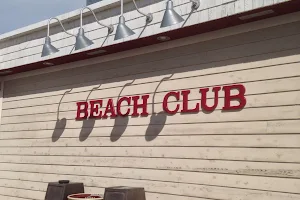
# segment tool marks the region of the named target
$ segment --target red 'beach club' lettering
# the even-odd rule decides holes
[[[189,113],[198,112],[201,110],[208,112],[214,111],[217,107],[219,102],[219,96],[222,89],[224,92],[224,105],[222,110],[239,110],[245,107],[247,101],[245,97],[246,90],[244,86],[240,84],[237,84],[220,87],[221,86],[213,87],[211,90],[213,93],[213,105],[207,105],[208,97],[207,99],[208,92],[210,92],[210,88],[201,88],[199,91],[201,98],[202,99],[193,106],[189,104],[189,97],[191,92],[190,90],[176,91],[172,91],[166,94],[163,100],[162,106],[164,111],[169,114],[184,113]],[[105,107],[103,107],[103,100],[92,100],[88,102],[77,102],[77,115],[76,120],[83,120],[88,118],[92,118],[105,119],[109,117],[126,116],[130,115],[135,117],[142,116],[148,116],[148,112],[147,108],[148,102],[150,95],[143,95],[139,96],[128,96],[122,97],[116,102],[112,99],[108,99]],[[176,107],[169,108],[169,100],[172,96],[175,101]],[[232,101],[237,101],[239,105],[232,105]],[[238,93],[233,95],[232,92],[234,90],[238,91]],[[120,109],[123,107],[125,109]]]

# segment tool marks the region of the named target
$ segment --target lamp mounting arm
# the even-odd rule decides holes
[[[192,8],[193,10],[197,10],[200,6],[200,0],[190,0],[192,3]]]
[[[100,22],[97,17],[95,13],[92,9],[88,7],[85,7],[81,9],[80,18],[80,28],[84,27],[83,26],[83,12],[86,8],[87,9],[92,12],[93,15],[96,20],[96,22],[100,25],[108,28],[108,30],[109,34],[113,32],[114,31],[114,27],[111,25],[106,25]]]
[[[135,7],[138,12],[146,17],[146,21],[147,23],[151,23],[153,19],[153,15],[150,13],[146,14],[139,9],[137,5],[135,0],[133,0],[133,2],[135,6]]]
[[[67,31],[66,30],[63,25],[61,21],[62,20],[57,19],[59,18],[53,17],[52,19],[51,17],[48,21],[48,26],[47,35],[49,38],[50,34],[50,24],[52,20],[55,20],[59,22],[64,32],[69,35],[74,36],[76,37],[77,36]]]

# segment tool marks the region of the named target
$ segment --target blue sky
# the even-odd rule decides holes
[[[34,23],[48,19],[48,18],[56,16],[82,7],[86,5],[86,0],[0,0],[0,34],[2,34]]]

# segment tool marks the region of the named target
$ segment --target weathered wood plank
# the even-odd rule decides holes
[[[18,180],[4,179],[0,179],[0,187],[8,188],[12,188],[28,190],[29,194],[32,190],[35,191],[39,191],[46,192],[47,186],[48,185],[47,183],[39,182],[26,181]],[[6,172],[1,172],[4,173]],[[15,194],[10,194],[13,195]]]
[[[188,130],[186,124],[165,124],[161,131],[161,125],[152,125],[150,130],[147,125],[135,126],[127,126],[121,121],[117,125],[118,128],[123,131],[122,137],[143,136],[147,133],[148,136],[157,135],[159,129],[160,131],[159,136],[186,135],[232,135],[239,134],[237,135],[258,134],[256,135],[265,134],[291,134],[300,133],[300,125],[299,127],[300,120],[285,120],[281,121],[261,121],[221,123],[215,123],[212,125],[211,123],[191,124],[188,125]],[[114,127],[94,127],[93,129],[86,127],[87,128],[69,129],[61,130],[63,133],[60,138],[78,138],[80,134],[83,135],[89,135],[89,137],[108,137],[115,131]],[[1,132],[0,137],[1,140],[14,139],[31,139],[46,138],[50,139],[53,135],[53,130],[49,130],[27,131]]]
[[[205,136],[207,135],[193,136],[159,136],[151,142],[147,141],[144,136],[132,137],[125,137],[116,142],[112,142],[115,138],[103,137],[96,137],[90,138],[84,142],[81,141],[76,138],[62,138],[53,143],[51,138],[47,139],[34,139],[0,140],[0,146],[3,147],[74,147],[84,147],[86,146],[95,147],[99,146],[104,147],[152,147],[182,147],[180,146],[189,147],[242,147],[285,148],[300,148],[300,134],[294,134],[290,135],[221,135],[213,135]]]
[[[45,198],[45,193],[40,191],[27,190],[23,189],[11,188],[0,187],[0,195],[10,196],[12,197],[21,198],[33,200],[41,200]]]
[[[29,167],[27,165],[32,166],[32,169],[45,167],[51,171],[62,168],[80,168],[86,166],[92,166],[100,170],[108,168],[113,168],[120,171],[124,168],[137,169],[152,169],[159,170],[182,171],[196,172],[241,175],[264,176],[273,177],[300,178],[300,164],[281,163],[259,162],[232,161],[216,160],[179,159],[161,158],[137,158],[125,157],[127,158],[117,157],[113,158],[109,157],[82,157],[54,156],[47,156],[47,158],[40,156],[7,156],[3,155],[0,156],[1,160],[0,170],[5,171],[23,171]],[[61,171],[56,173],[62,173]]]
[[[155,148],[151,147],[128,147],[125,149],[118,147],[42,147],[33,148],[23,147],[15,148],[17,147],[7,148],[0,148],[0,155],[21,155],[44,156],[55,156],[94,157],[122,157],[165,158],[203,159],[216,160],[231,160],[250,161],[273,162],[300,163],[300,159],[298,155],[300,151],[299,149],[278,148],[235,148],[229,147],[225,148],[217,147],[158,147]]]
[[[5,195],[1,195],[0,193],[0,197],[1,199],[10,200],[29,200],[29,199],[18,197],[16,197],[12,195],[11,196]],[[31,198],[30,200],[32,200]]]

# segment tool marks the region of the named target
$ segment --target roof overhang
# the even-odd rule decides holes
[[[190,26],[146,37],[133,40],[104,47],[72,54],[59,57],[51,59],[19,66],[14,67],[9,69],[12,72],[4,75],[8,75],[34,70],[49,67],[57,67],[60,65],[78,61],[102,56],[116,53],[129,50],[161,43],[157,38],[160,36],[167,36],[174,40],[187,37],[218,30],[231,27],[256,21],[264,19],[278,16],[300,11],[300,0],[292,0],[281,3],[245,12],[219,19],[210,21],[203,23]],[[44,64],[46,62],[54,64],[49,66]],[[104,52],[100,54],[94,54],[94,52]],[[9,70],[5,69],[0,71],[0,73],[4,71]]]

